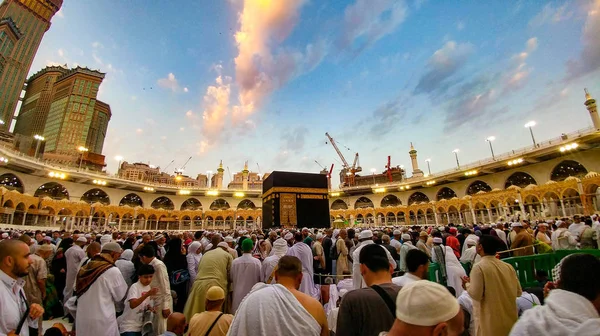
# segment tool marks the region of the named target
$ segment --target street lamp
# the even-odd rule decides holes
[[[537,146],[532,129],[536,124],[536,122],[534,121],[530,121],[524,125],[524,127],[529,128],[531,136],[534,146],[534,147],[538,147]]]
[[[207,186],[209,188],[211,188],[212,184],[211,177],[211,175],[213,172],[209,170],[207,172],[208,177],[208,181]]]
[[[120,177],[121,165],[124,158],[122,156],[118,155],[117,157],[116,155],[114,159],[119,162],[118,167],[118,171],[117,176]]]
[[[431,159],[429,158],[425,160],[427,164],[428,170],[428,175],[431,175],[430,163]]]
[[[376,183],[375,180],[375,174],[376,170],[375,168],[371,168],[370,170],[372,173],[373,181],[374,185]]]
[[[88,151],[88,148],[81,146],[80,147],[79,145],[78,150],[81,154],[80,158],[79,167],[78,171],[82,170],[81,169],[83,158],[83,154]]]
[[[460,169],[460,167],[458,155],[459,149],[456,149],[452,151],[455,155],[457,165],[457,169]]]
[[[35,151],[34,158],[37,158],[39,150],[40,145],[42,141],[46,140],[45,139],[44,137],[36,134],[35,136],[34,134],[34,139],[37,140],[36,148]]]
[[[493,160],[495,160],[495,157],[492,145],[492,141],[494,141],[496,139],[495,136],[491,136],[486,139],[486,140],[489,144]]]

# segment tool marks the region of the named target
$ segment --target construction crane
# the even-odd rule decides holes
[[[320,173],[323,174],[327,174],[327,169],[316,160],[314,160],[315,163],[320,166],[322,170],[321,171]]]
[[[175,160],[173,160],[166,166],[164,166],[166,167],[161,170],[164,171],[166,172],[167,168],[172,164],[173,164]]]
[[[327,137],[339,156],[342,161],[342,169],[341,173],[343,176],[345,186],[353,186],[355,183],[355,179],[356,173],[362,171],[362,167],[360,167],[359,162],[359,155],[357,152],[355,155],[354,161],[352,166],[350,166],[345,158],[339,149],[334,139],[327,133],[325,133],[326,137]]]
[[[179,182],[180,181],[183,179],[182,175],[187,164],[191,159],[192,158],[191,155],[183,165],[181,168],[175,169],[175,180]]]

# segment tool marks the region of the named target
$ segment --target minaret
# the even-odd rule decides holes
[[[411,141],[411,148],[409,152],[411,160],[413,172],[412,171],[412,176],[415,177],[421,177],[425,174],[419,169],[418,165],[417,156],[417,152],[414,148],[414,147]]]
[[[249,172],[248,167],[248,161],[246,161],[244,165],[244,168],[242,172],[242,190],[248,190],[248,176]]]
[[[222,162],[222,159],[217,170],[216,181],[216,188],[220,190],[221,189],[223,189],[223,180],[224,170]]]
[[[596,130],[600,130],[600,118],[597,109],[596,101],[592,98],[587,89],[584,89],[586,99],[585,103],[584,103],[587,109],[590,113],[590,116],[592,120],[593,126]]]

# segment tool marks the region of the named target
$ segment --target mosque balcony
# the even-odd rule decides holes
[[[592,127],[568,133],[563,133],[558,137],[539,142],[535,146],[530,145],[491,157],[466,164],[462,164],[458,167],[453,168],[438,172],[434,172],[430,175],[418,177],[409,177],[399,181],[356,186],[343,187],[330,192],[351,195],[361,195],[373,193],[374,188],[383,188],[387,191],[402,191],[408,189],[428,188],[427,182],[435,181],[435,185],[461,181],[478,176],[484,176],[504,171],[515,167],[512,162],[519,165],[533,164],[559,157],[565,154],[563,148],[567,145],[575,143],[577,151],[584,151],[600,147],[600,132]]]

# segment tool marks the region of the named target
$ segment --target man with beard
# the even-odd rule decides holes
[[[29,336],[29,326],[37,326],[37,319],[43,315],[44,310],[39,304],[27,302],[23,288],[25,281],[21,278],[29,275],[29,268],[33,261],[30,258],[30,251],[29,246],[22,241],[18,240],[4,240],[0,242],[0,279],[4,286],[0,286],[0,316],[0,333],[7,335],[12,335]]]

